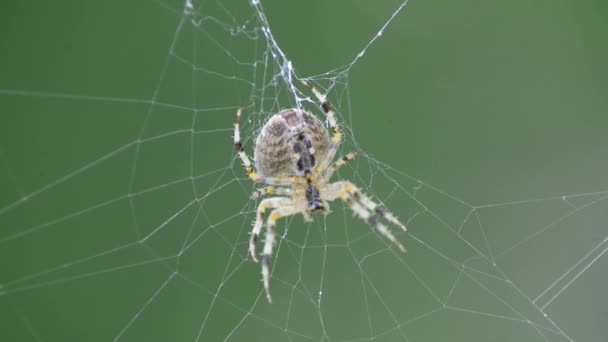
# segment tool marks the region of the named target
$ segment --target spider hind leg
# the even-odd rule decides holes
[[[246,169],[247,174],[253,181],[257,181],[262,177],[256,172],[255,172],[254,168],[248,156],[244,150],[243,145],[240,138],[240,121],[242,109],[240,106],[237,111],[236,117],[234,123],[234,143],[235,149]]]
[[[318,91],[312,84],[305,80],[300,80],[302,84],[312,92],[315,97],[320,103],[323,110],[329,123],[330,128],[332,132],[331,141],[325,158],[319,162],[317,167],[323,171],[327,168],[334,158],[342,140],[342,134],[339,126],[337,122],[335,112],[334,112],[330,103],[325,96]]]

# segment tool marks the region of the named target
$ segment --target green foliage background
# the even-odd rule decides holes
[[[432,218],[413,221],[410,235],[399,235],[411,251],[404,258],[386,250],[377,259],[370,256],[384,243],[337,205],[334,215],[308,226],[299,218],[288,221],[290,246],[279,252],[272,282],[275,303],[269,306],[260,295],[259,268],[246,257],[246,244],[254,207],[246,198],[252,188],[235,162],[230,130],[236,105],[250,105],[251,87],[237,81],[209,76],[167,52],[251,81],[248,67],[233,63],[212,43],[212,38],[249,64],[266,44],[220,30],[197,31],[182,15],[183,3],[176,1],[109,1],[4,1],[0,6],[0,282],[0,341],[190,341],[199,337],[201,341],[568,341],[605,341],[608,334],[606,240],[607,233],[608,107],[608,7],[605,2],[589,0],[488,1],[412,0],[348,73],[347,86],[338,86],[333,95],[348,133],[346,148],[360,148],[365,152],[356,169],[361,184],[406,219],[415,217],[415,203],[391,194],[392,180],[411,191],[419,180],[446,193],[421,190],[418,198],[453,227],[466,226],[473,206],[482,228],[463,239],[492,256],[528,236],[530,241],[523,248],[495,261],[522,292],[486,278],[491,294],[466,277],[457,280],[459,267],[467,263],[466,246]],[[400,5],[398,1],[262,1],[272,32],[300,76],[318,75],[351,62]],[[257,20],[247,1],[205,1],[195,5],[203,20],[219,19],[232,24]],[[545,309],[554,326],[524,298],[532,299],[571,267],[582,274]],[[407,263],[444,299],[452,287],[456,294],[444,303],[459,310],[442,308],[398,259]],[[250,110],[244,128],[248,144],[265,117]],[[294,283],[324,292],[321,306],[315,292],[294,295]],[[446,263],[420,241],[453,258],[455,264]],[[174,257],[184,240],[194,245],[184,256]],[[363,239],[347,248],[326,248],[358,237]],[[377,160],[402,173],[381,174]],[[268,94],[289,104],[288,94]],[[475,265],[493,275],[492,265]],[[514,308],[526,318],[512,319]]]

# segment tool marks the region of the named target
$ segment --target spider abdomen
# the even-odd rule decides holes
[[[323,123],[315,116],[307,112],[296,109],[285,109],[271,117],[262,129],[256,141],[254,156],[256,168],[263,176],[277,176],[306,175],[314,169],[317,160],[322,159],[327,152],[329,138]]]

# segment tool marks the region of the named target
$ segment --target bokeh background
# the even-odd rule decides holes
[[[487,1],[411,0],[399,11],[404,1],[263,1],[260,6],[244,1],[109,1],[3,1],[0,10],[0,341],[605,341],[608,334],[608,256],[608,177],[608,66],[608,5],[600,1]],[[270,306],[262,295],[259,268],[245,253],[256,204],[248,199],[254,187],[245,176],[231,146],[233,117],[238,105],[244,106],[243,135],[248,151],[264,121],[278,109],[301,105],[321,116],[307,92],[292,77],[306,77],[329,95],[347,135],[343,150],[360,149],[361,156],[337,176],[352,180],[408,223],[409,232],[396,234],[410,252],[403,256],[336,202],[332,215],[305,224],[299,216],[281,223],[271,282],[274,303]],[[273,40],[267,40],[261,28],[271,29]]]

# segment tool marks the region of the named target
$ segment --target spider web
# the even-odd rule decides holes
[[[548,8],[506,3],[489,5],[416,2],[288,4],[235,1],[158,1],[129,4],[102,2],[19,4],[5,10],[7,36],[0,88],[2,108],[0,227],[0,312],[6,341],[252,341],[604,341],[606,335],[606,271],[608,192],[606,184],[605,104],[599,91],[606,81],[596,69],[605,48],[596,35],[571,36],[571,31],[596,32],[601,19],[579,8],[552,6],[542,26],[531,20]],[[301,107],[322,116],[319,106],[298,81],[302,77],[310,81],[332,101],[346,138],[340,153],[356,150],[361,154],[334,178],[351,180],[401,218],[409,232],[393,230],[409,250],[404,256],[339,203],[332,203],[333,214],[304,223],[299,215],[282,220],[272,264],[272,306],[265,301],[259,267],[248,258],[247,243],[257,204],[247,198],[254,189],[231,145],[233,119],[238,106],[244,106],[242,131],[245,148],[251,155],[254,139],[268,117],[284,108]],[[544,54],[504,55],[492,35],[509,28],[500,43],[521,49],[540,44],[556,54],[550,64]],[[498,65],[519,59],[535,66],[526,80],[495,71]],[[457,14],[475,17],[509,17],[508,21],[463,20]],[[585,72],[562,68],[573,60],[590,66]],[[542,106],[542,99],[564,96],[563,103]],[[573,83],[557,82],[556,67]],[[490,82],[508,93],[508,97],[482,82]],[[447,31],[461,38],[454,46]],[[516,29],[511,26],[514,17],[521,21]],[[559,45],[544,38],[559,37]],[[596,48],[592,57],[583,52]]]

